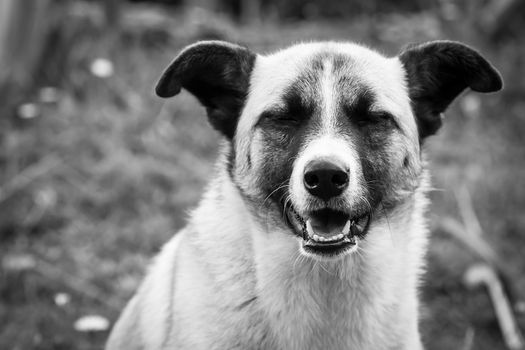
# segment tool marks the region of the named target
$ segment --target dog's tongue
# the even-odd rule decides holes
[[[308,219],[309,223],[315,234],[322,236],[328,237],[342,233],[344,234],[348,233],[342,231],[348,231],[347,225],[348,219],[343,216],[339,215],[333,215],[329,213],[323,215],[317,215],[312,217]]]

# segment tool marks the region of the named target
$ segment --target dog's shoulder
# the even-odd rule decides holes
[[[105,350],[118,350],[122,349],[135,350],[145,350],[141,335],[141,332],[136,332],[140,327],[139,323],[140,319],[140,314],[137,305],[137,298],[135,295],[129,302],[114,326],[106,345]]]
[[[145,278],[137,292],[130,301],[114,326],[106,346],[107,350],[125,349],[129,350],[150,349],[160,348],[171,330],[173,317],[172,313],[173,291],[175,287],[177,253],[181,242],[187,230],[182,230],[166,243],[151,265]]]

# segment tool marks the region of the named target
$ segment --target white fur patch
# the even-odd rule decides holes
[[[169,334],[172,324],[172,316],[173,294],[175,282],[175,258],[177,255],[177,250],[183,235],[180,233],[175,236],[164,246],[152,265],[146,278],[139,292],[141,295],[138,305],[140,309],[140,322],[142,331],[141,334],[144,344],[147,349],[161,349]]]
[[[336,126],[336,108],[337,110],[336,102],[337,104],[336,97],[337,95],[335,91],[336,86],[334,81],[333,66],[331,59],[325,59],[323,62],[323,71],[321,83],[322,98],[323,102],[322,116],[322,120],[323,130],[328,133],[334,130]]]

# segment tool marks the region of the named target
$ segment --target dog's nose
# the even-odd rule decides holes
[[[317,161],[312,161],[305,166],[304,177],[304,185],[309,193],[326,201],[341,194],[345,190],[348,185],[349,180],[348,173],[340,166],[331,161],[323,160],[319,160]]]

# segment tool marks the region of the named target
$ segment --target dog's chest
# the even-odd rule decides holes
[[[259,305],[263,308],[267,323],[271,325],[270,333],[279,349],[383,349],[385,343],[394,344],[393,339],[378,339],[377,334],[385,334],[385,325],[380,319],[391,319],[395,311],[395,306],[373,303],[373,295],[365,294],[363,289],[340,279],[317,264],[312,272],[297,279],[292,279],[266,289],[261,289]]]
[[[336,306],[334,302],[322,295],[305,295],[300,291],[289,290],[288,298],[281,300],[280,311],[269,309],[267,315],[271,319],[272,331],[277,343],[283,349],[343,349],[360,344],[360,340],[355,338],[355,333],[350,331],[349,327],[352,322],[352,317],[349,313],[347,303]]]

